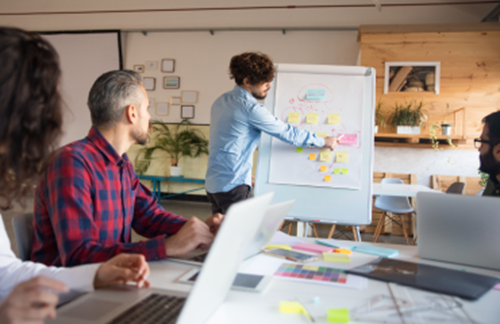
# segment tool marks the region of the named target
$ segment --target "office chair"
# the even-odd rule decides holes
[[[13,218],[13,226],[15,234],[17,246],[18,246],[18,255],[21,260],[25,261],[29,261],[31,258],[32,247],[33,225],[33,213],[27,213],[18,215]]]
[[[475,196],[482,196],[485,189],[484,187],[480,189],[479,189],[477,193],[476,192]]]
[[[374,242],[377,242],[381,232],[382,228],[386,221],[386,217],[395,224],[402,227],[403,233],[406,241],[409,246],[410,244],[407,232],[403,222],[403,218],[401,214],[414,213],[414,210],[410,204],[408,197],[404,197],[392,196],[381,195],[376,198],[374,203],[374,207],[384,212],[383,213],[377,224],[377,226],[374,235]],[[382,184],[405,184],[401,179],[393,178],[383,178],[381,181]],[[392,217],[386,213],[396,214]],[[396,216],[399,216],[399,221],[395,220]]]
[[[463,194],[463,190],[465,186],[465,183],[461,182],[454,182],[448,188],[447,187],[446,194]]]

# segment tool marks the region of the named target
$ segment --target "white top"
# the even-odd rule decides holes
[[[24,262],[17,258],[11,249],[10,243],[1,215],[0,216],[0,300],[5,298],[17,284],[37,276],[42,275],[56,279],[66,284],[72,291],[89,291],[93,290],[93,283],[95,274],[100,264],[85,265],[72,268],[66,268],[48,267],[42,264],[28,261]]]

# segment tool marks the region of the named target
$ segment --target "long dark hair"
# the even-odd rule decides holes
[[[27,32],[20,29],[0,27],[0,209],[5,209],[10,207],[13,200],[21,201],[31,191],[46,167],[52,152],[57,146],[61,131],[62,121],[61,100],[58,89],[61,72],[59,66],[59,58],[52,45],[35,33]]]

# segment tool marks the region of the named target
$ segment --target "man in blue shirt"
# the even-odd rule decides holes
[[[334,150],[339,140],[335,137],[318,137],[312,132],[295,127],[284,123],[275,117],[261,104],[257,101],[265,98],[270,88],[275,72],[274,64],[268,56],[261,53],[247,52],[231,58],[230,71],[231,79],[235,79],[236,84],[233,90],[222,95],[214,103],[211,109],[209,158],[206,179],[206,186],[207,196],[211,204],[213,212],[225,214],[231,204],[249,198],[252,184],[251,173],[253,162],[253,154],[258,144],[262,131],[294,146],[306,146]]]

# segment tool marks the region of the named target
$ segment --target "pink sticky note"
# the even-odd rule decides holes
[[[340,139],[339,144],[346,145],[356,145],[357,143],[357,134],[343,134],[343,137]]]
[[[300,243],[292,246],[292,249],[302,250],[306,251],[319,253],[326,252],[333,252],[334,248],[323,246],[312,244],[304,243]]]
[[[498,284],[493,287],[494,290],[500,290],[500,283]]]

